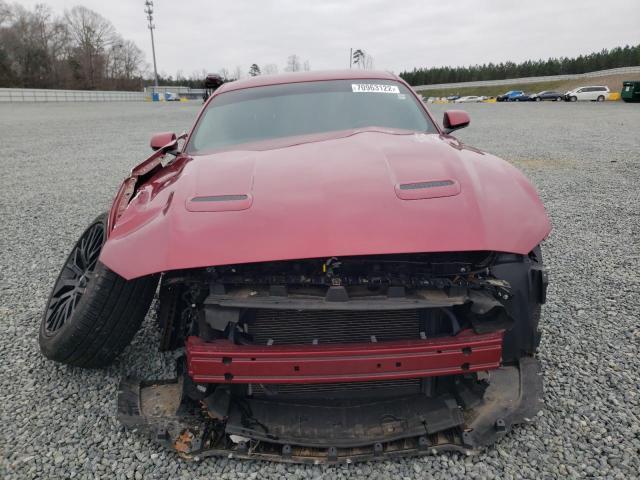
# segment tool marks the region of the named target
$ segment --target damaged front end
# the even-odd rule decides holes
[[[547,279],[535,254],[526,256],[485,252],[388,255],[261,263],[172,272],[164,275],[161,289],[159,318],[162,330],[162,349],[172,349],[185,345],[186,355],[178,361],[178,376],[174,381],[144,382],[129,378],[121,383],[118,402],[120,420],[127,427],[144,431],[189,459],[216,455],[309,463],[348,462],[445,450],[471,451],[498,440],[512,425],[533,420],[538,411],[542,388],[538,362],[533,356],[539,338],[537,331],[539,304],[543,302]]]

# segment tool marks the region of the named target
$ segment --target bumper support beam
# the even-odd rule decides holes
[[[470,330],[464,330],[454,337],[359,344],[323,345],[296,345],[270,346],[236,345],[226,340],[204,341],[197,337],[188,337],[186,350],[187,354],[188,373],[196,383],[222,383],[297,384],[330,383],[385,380],[462,374],[471,372],[496,369],[500,366],[503,331],[481,334],[477,334]]]

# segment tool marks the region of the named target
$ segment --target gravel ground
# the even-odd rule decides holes
[[[640,180],[640,106],[628,104],[493,104],[465,105],[473,124],[458,135],[462,140],[502,156],[522,168],[537,187],[555,226],[543,249],[552,280],[543,317],[543,340],[540,351],[546,385],[545,408],[535,425],[518,428],[498,444],[476,456],[445,454],[414,459],[333,467],[313,467],[211,459],[199,464],[185,462],[137,435],[123,431],[114,416],[117,381],[127,373],[149,378],[172,375],[174,357],[157,353],[157,335],[149,319],[126,352],[108,370],[88,371],[57,365],[42,358],[37,345],[37,330],[43,305],[63,259],[87,223],[106,208],[119,183],[132,166],[147,155],[150,132],[187,129],[197,111],[199,104],[94,104],[60,104],[0,105],[1,180],[0,300],[0,478],[225,478],[432,478],[571,478],[578,477],[633,478],[640,472],[640,317],[640,204],[638,184]],[[439,118],[445,106],[436,105],[432,108]]]

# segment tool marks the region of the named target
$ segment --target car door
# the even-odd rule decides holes
[[[594,98],[592,99],[596,100],[599,98],[597,97],[603,96],[606,101],[608,93],[604,87],[596,87],[598,88],[594,88]]]
[[[586,90],[588,90],[586,99],[591,101],[596,100],[598,94],[597,90],[599,90],[595,87],[591,87]]]

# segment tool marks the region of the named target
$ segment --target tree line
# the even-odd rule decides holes
[[[431,67],[415,68],[411,71],[403,71],[399,76],[412,85],[420,85],[474,81],[507,79],[512,78],[584,73],[613,68],[640,65],[640,44],[635,46],[618,47],[571,58],[563,57],[544,60],[525,61],[520,63],[510,62],[492,63],[462,67]]]
[[[10,4],[0,0],[0,87],[53,88],[92,90],[138,90],[142,88],[145,65],[143,52],[131,41],[123,38],[115,29],[111,22],[92,10],[81,6],[73,7],[60,16],[55,16],[48,6],[40,4],[29,10],[18,4]]]
[[[225,68],[220,69],[217,73],[224,82],[234,81],[249,76],[270,75],[279,73],[278,65],[272,63],[268,63],[261,66],[256,63],[252,63],[249,67],[246,73],[242,66],[237,66],[232,70]],[[178,71],[175,77],[171,76],[158,75],[159,85],[170,86],[187,86],[193,88],[202,88],[205,79],[208,73],[215,73],[204,70],[192,73],[189,77],[185,77],[181,71]],[[302,60],[300,56],[296,54],[288,55],[283,71],[287,72],[310,71],[311,65],[309,60]],[[152,85],[152,81],[146,80],[144,84],[148,86]]]

